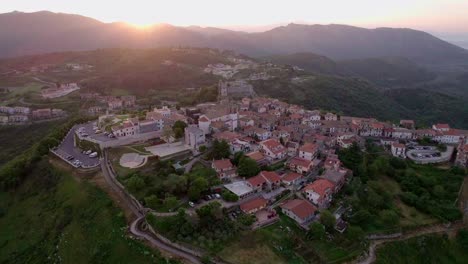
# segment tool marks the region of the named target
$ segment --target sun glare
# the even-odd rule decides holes
[[[149,29],[154,26],[154,24],[150,24],[138,23],[128,23],[129,26],[130,24],[130,26],[140,30],[145,30]]]

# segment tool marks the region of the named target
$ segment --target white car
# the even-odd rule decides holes
[[[88,157],[92,158],[96,158],[98,155],[98,153],[96,152],[94,152],[88,155],[90,156]]]

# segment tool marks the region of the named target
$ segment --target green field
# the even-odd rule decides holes
[[[114,206],[112,202],[104,192],[87,182],[79,182],[70,176],[52,169],[47,162],[42,161],[22,185],[16,191],[0,193],[0,254],[0,263],[53,263],[57,262],[70,263],[166,263],[158,254],[142,244],[129,238],[126,233],[126,223],[122,212]]]
[[[403,241],[392,242],[384,245],[377,250],[377,258],[376,263],[381,264],[399,263],[424,264],[435,263],[439,264],[450,263],[468,263],[468,247],[459,242],[460,238],[454,238],[450,239],[446,236],[438,235],[426,235],[413,238]]]
[[[45,136],[50,132],[57,126],[64,121],[53,121],[51,122],[47,122],[21,126],[0,126],[0,144],[1,148],[0,155],[0,167],[5,163],[23,152]]]

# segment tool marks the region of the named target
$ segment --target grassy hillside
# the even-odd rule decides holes
[[[63,123],[63,121],[56,121],[52,122],[38,123],[34,124],[25,126],[0,126],[0,144],[1,148],[0,155],[0,167],[5,163],[23,152],[30,147],[40,139],[47,135],[54,127],[60,123]]]
[[[42,161],[27,178],[25,182],[15,191],[0,193],[0,258],[0,263],[53,263],[57,262],[70,263],[143,263],[158,262],[165,263],[159,255],[139,242],[129,239],[126,235],[126,224],[122,212],[116,208],[104,192],[86,182],[80,182],[68,175],[51,168],[47,161]]]
[[[461,231],[465,234],[459,233],[457,238],[448,239],[446,236],[438,235],[427,235],[413,238],[408,240],[393,242],[386,244],[377,250],[377,258],[376,263],[380,264],[391,263],[410,263],[414,264],[441,263],[468,263],[468,248],[466,242],[467,231]]]
[[[382,93],[367,82],[357,79],[341,77],[316,75],[318,76],[307,76],[295,81],[285,78],[281,78],[264,81],[259,81],[255,82],[255,89],[258,94],[275,97],[286,101],[292,103],[303,105],[311,109],[318,108],[336,111],[342,114],[368,117],[373,116],[377,117],[383,120],[393,120],[405,116],[409,117],[411,113],[407,113],[404,108],[394,101],[384,97]]]
[[[386,97],[392,99],[397,102],[405,108],[418,120],[420,124],[428,125],[437,122],[446,122],[455,127],[468,129],[468,99],[461,97],[457,97],[444,94],[437,92],[420,89],[393,89],[385,92]]]

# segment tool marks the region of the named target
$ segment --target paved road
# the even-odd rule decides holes
[[[191,160],[190,162],[185,165],[185,171],[184,171],[186,174],[190,172],[194,164],[200,160],[201,156],[197,157]]]
[[[141,206],[138,201],[134,201],[126,192],[116,180],[113,173],[108,165],[107,157],[107,153],[104,151],[104,157],[101,163],[101,167],[103,172],[104,177],[107,182],[111,187],[122,199],[132,211],[137,218],[136,220],[131,223],[130,228],[130,232],[137,237],[141,237],[147,240],[151,245],[169,253],[173,255],[187,260],[193,263],[201,263],[198,256],[171,245],[163,241],[156,237],[149,231],[144,231],[140,229],[141,225],[145,218],[146,213],[148,209]]]

